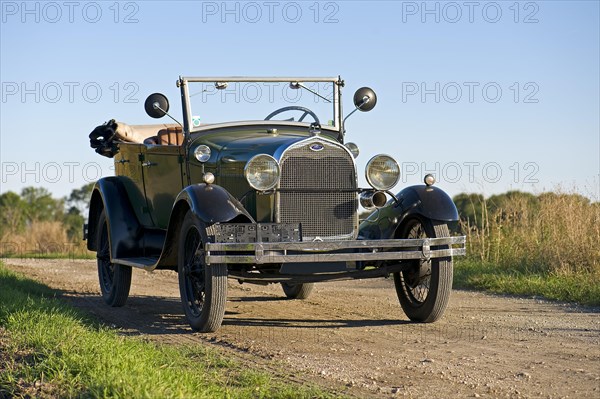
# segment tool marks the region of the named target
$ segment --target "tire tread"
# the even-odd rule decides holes
[[[404,291],[404,284],[400,277],[400,273],[394,273],[394,280],[398,297],[402,308],[409,319],[416,322],[431,323],[436,321],[442,317],[448,304],[452,288],[453,272],[453,263],[452,258],[438,258],[437,265],[432,265],[432,274],[428,293],[427,297],[423,303],[419,305],[415,305],[406,295]],[[444,222],[428,220],[423,221],[419,220],[428,235],[432,232],[434,237],[446,237],[450,236],[448,225]],[[434,273],[433,268],[437,268],[437,279],[434,279]]]

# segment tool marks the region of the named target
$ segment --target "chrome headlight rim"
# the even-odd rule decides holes
[[[211,149],[207,145],[201,144],[194,149],[194,156],[200,163],[204,163],[208,161],[210,158],[212,153]]]
[[[257,154],[250,158],[246,164],[244,168],[244,175],[249,185],[254,189],[258,191],[267,191],[275,188],[279,183],[280,178],[281,174],[279,162],[272,156],[267,154]],[[262,159],[268,161],[275,169],[275,176],[273,180],[267,184],[262,186],[257,185],[255,180],[253,180],[251,175],[252,171],[251,168],[252,164],[257,162]]]
[[[370,186],[377,190],[382,191],[387,191],[391,189],[396,186],[399,181],[401,173],[400,172],[400,168],[396,160],[392,156],[385,154],[379,154],[372,157],[367,163],[365,170],[365,176],[367,181]],[[372,178],[371,173],[373,165],[377,161],[381,162],[382,159],[392,162],[396,171],[395,178],[392,174],[393,181],[386,185],[380,184]]]

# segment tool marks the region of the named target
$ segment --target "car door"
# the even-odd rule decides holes
[[[153,222],[149,210],[145,196],[143,172],[140,160],[144,148],[144,144],[126,143],[119,143],[119,150],[114,157],[115,175],[119,177],[124,186],[136,216],[141,225],[146,227],[153,226]]]
[[[145,193],[147,206],[152,219],[153,227],[163,229],[167,229],[172,207],[176,197],[183,188],[183,179],[182,172],[183,160],[182,147],[179,145],[143,145],[142,152],[140,158],[140,163],[143,175]]]

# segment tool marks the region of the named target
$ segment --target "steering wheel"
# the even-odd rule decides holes
[[[288,106],[276,110],[267,116],[264,120],[271,120],[275,116],[281,113],[294,110],[303,112],[302,116],[297,120],[301,123],[308,114],[314,119],[316,123],[320,124],[319,119],[315,113],[309,109],[301,106]]]

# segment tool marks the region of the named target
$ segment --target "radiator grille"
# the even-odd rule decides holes
[[[312,139],[290,147],[285,151],[280,161],[281,167],[281,174],[279,200],[279,221],[283,223],[301,223],[303,240],[311,240],[319,236],[323,240],[346,239],[354,239],[357,228],[357,193],[353,190],[357,187],[355,166],[350,154],[338,145],[319,139]],[[322,148],[315,152],[312,148]]]

